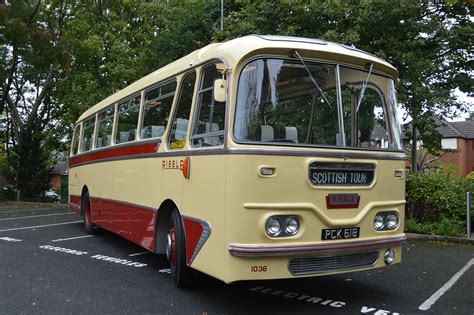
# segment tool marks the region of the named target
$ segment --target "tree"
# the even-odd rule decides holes
[[[82,112],[107,97],[153,71],[193,51],[206,45],[211,41],[213,26],[219,15],[218,1],[182,1],[148,2],[134,0],[125,2],[109,1],[98,1],[93,4],[83,4],[76,7],[74,17],[65,24],[65,37],[68,43],[71,63],[68,68],[60,72],[60,79],[54,88],[53,95],[68,109],[61,121],[61,129],[71,135],[73,124]]]
[[[63,52],[62,32],[69,8],[64,1],[53,0],[43,1],[9,1],[9,4],[0,4],[0,57],[4,66],[0,68],[0,84],[3,93],[0,103],[0,112],[5,111],[9,118],[9,127],[3,130],[6,135],[7,145],[13,148],[13,155],[8,151],[9,177],[15,182],[17,189],[23,189],[23,197],[31,198],[40,195],[46,186],[51,165],[44,149],[44,134],[49,132],[52,128],[57,115],[58,103],[49,96],[60,68],[67,64],[67,59]]]

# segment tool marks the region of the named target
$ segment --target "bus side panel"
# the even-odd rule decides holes
[[[87,186],[91,199],[92,217],[93,223],[105,229],[115,233],[135,243],[153,251],[157,209],[161,201],[161,168],[159,159],[153,158],[145,159],[128,159],[89,164],[73,168],[70,172],[74,189],[71,193],[80,195],[79,187]]]
[[[220,279],[224,279],[226,270],[226,266],[222,258],[226,255],[225,203],[226,185],[225,181],[226,165],[226,155],[216,155],[198,156],[190,156],[190,175],[189,179],[184,179],[184,175],[180,174],[183,182],[183,196],[182,203],[180,207],[181,213],[185,218],[189,217],[195,220],[204,220],[209,226],[211,231],[209,236],[191,264],[193,268],[212,276]],[[195,223],[193,229],[190,224],[185,222],[186,230],[187,246],[195,247],[196,240],[202,232]],[[190,247],[188,256],[195,252]],[[191,257],[187,257],[189,262]]]
[[[155,225],[158,208],[161,202],[162,178],[162,172],[159,159],[155,158],[148,158],[144,159],[136,159],[117,161],[111,166],[115,173],[113,179],[113,191],[111,199],[121,202],[121,206],[114,208],[113,217],[118,218],[126,222],[126,227],[121,231],[117,231],[117,226],[112,222],[113,229],[125,238],[149,250],[154,250]]]
[[[105,163],[96,163],[94,164],[87,164],[74,167],[69,170],[69,187],[70,191],[71,199],[74,203],[78,202],[79,207],[80,205],[82,191],[84,187],[87,187],[91,201],[91,212],[93,223],[102,227],[106,224],[107,210],[98,212],[101,210],[101,205],[97,205],[94,201],[94,197],[105,198],[111,194],[111,183],[110,174],[106,175],[104,167]]]

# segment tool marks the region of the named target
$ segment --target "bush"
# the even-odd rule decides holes
[[[405,221],[405,231],[408,232],[423,234],[432,234],[433,230],[433,225],[431,224],[422,224],[417,222],[413,219],[407,218]]]
[[[459,220],[444,218],[442,218],[441,222],[437,223],[434,224],[434,233],[438,235],[449,236],[464,236],[466,228],[466,223]]]
[[[465,178],[455,175],[453,171],[445,168],[428,170],[424,173],[411,173],[407,175],[406,190],[406,231],[418,233],[433,233],[442,235],[461,236],[465,233],[466,221],[466,192],[474,190],[474,182]]]

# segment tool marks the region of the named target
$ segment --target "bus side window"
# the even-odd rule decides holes
[[[114,106],[111,106],[98,115],[98,127],[96,147],[97,148],[103,147],[111,145],[112,135],[112,131],[114,116]]]
[[[143,124],[141,132],[141,139],[160,137],[162,136],[167,125],[175,93],[177,83],[174,81],[146,92],[144,105]]]
[[[224,141],[225,115],[226,105],[225,101],[221,102],[214,99],[214,83],[216,80],[223,79],[225,83],[225,67],[223,63],[218,63],[205,67],[202,73],[200,86],[198,94],[195,119],[193,126],[192,141],[193,147],[216,146],[223,145]]]
[[[116,144],[123,143],[135,140],[138,121],[139,112],[141,96],[137,96],[125,102],[121,103],[118,107],[118,122],[116,136]]]
[[[73,138],[71,151],[72,153],[72,155],[76,155],[79,151],[79,143],[81,126],[79,123],[75,128]]]
[[[171,149],[183,149],[185,145],[188,124],[190,115],[195,83],[196,79],[196,73],[192,72],[185,76],[181,84],[179,99],[177,103],[168,141],[169,147]]]
[[[81,146],[81,152],[86,152],[92,149],[94,132],[95,120],[95,114],[93,117],[87,120],[83,123],[83,130]]]

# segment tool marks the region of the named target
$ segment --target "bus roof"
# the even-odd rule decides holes
[[[285,36],[265,35],[249,35],[221,43],[210,44],[187,55],[149,74],[110,96],[84,112],[78,119],[78,122],[98,111],[126,97],[136,93],[158,82],[162,81],[198,64],[217,58],[223,58],[230,69],[235,69],[241,60],[254,55],[272,55],[281,54],[286,55],[291,51],[297,49],[303,57],[335,62],[365,67],[370,63],[373,63],[374,72],[382,72],[394,78],[398,78],[398,71],[387,62],[375,56],[351,46],[344,45],[317,39]]]

